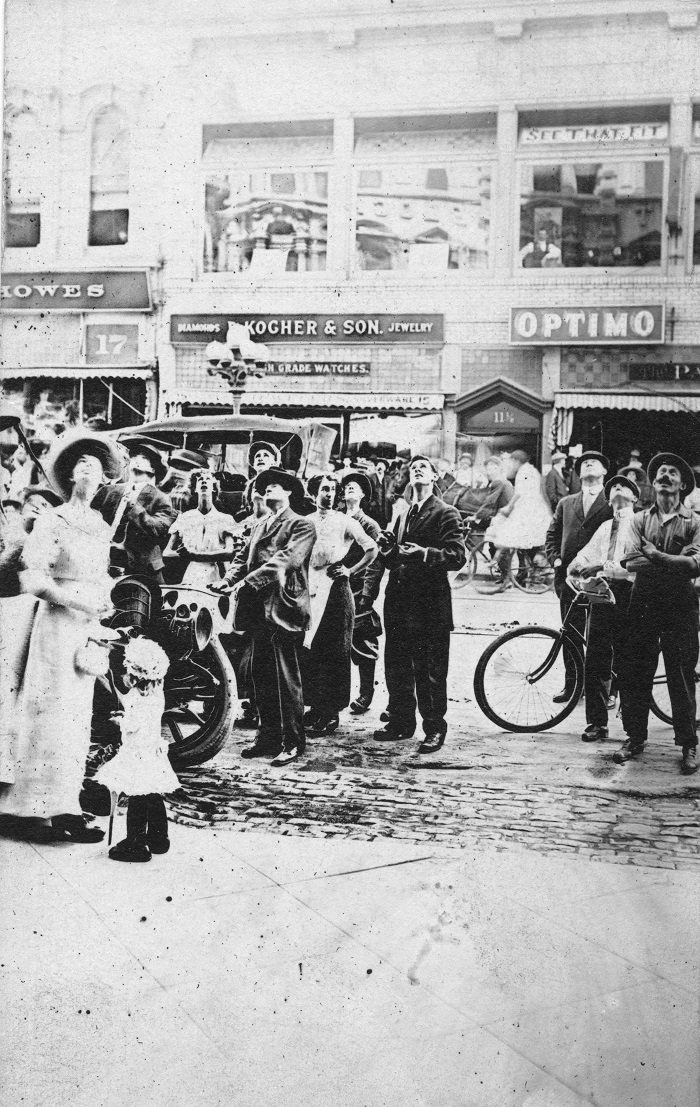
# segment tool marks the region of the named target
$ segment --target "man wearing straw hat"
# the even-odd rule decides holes
[[[660,650],[663,655],[672,711],[675,744],[682,748],[681,772],[689,776],[698,770],[697,751],[695,672],[698,659],[698,597],[693,582],[700,574],[700,519],[683,502],[694,487],[693,469],[681,458],[673,453],[660,453],[650,460],[647,476],[656,496],[653,507],[636,514],[633,521],[632,549],[625,561],[626,569],[636,574],[630,605],[629,656],[623,668],[623,674],[634,672],[628,717],[624,722],[628,738],[612,758],[621,764],[642,753],[647,739],[648,719],[654,679]]]

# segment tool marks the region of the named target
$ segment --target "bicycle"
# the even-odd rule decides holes
[[[485,549],[492,543],[484,542],[483,529],[478,529],[477,516],[463,516],[462,521],[462,533],[467,553],[466,564],[451,577],[451,587],[456,590],[460,589],[470,583],[476,574],[481,570],[489,571],[492,579],[500,579],[500,575],[496,578],[489,568],[492,563],[492,554]]]
[[[509,560],[505,550],[501,557],[496,549],[487,570],[492,579],[498,582],[505,587],[513,586],[529,594],[541,594],[554,588],[554,572],[541,549],[535,546],[531,549],[518,548],[510,550]],[[472,551],[472,578],[477,574],[480,557],[485,561],[488,556],[487,545],[493,547],[493,543],[486,539],[479,547]]]
[[[488,646],[479,659],[474,673],[474,691],[479,708],[492,722],[506,730],[514,732],[540,732],[554,727],[567,718],[578,704],[584,689],[584,660],[589,618],[583,633],[573,624],[573,612],[576,606],[616,602],[604,578],[600,577],[581,585],[567,581],[575,594],[559,630],[535,625],[519,627],[504,633]],[[569,700],[562,704],[553,702],[562,687],[571,689]],[[651,710],[660,719],[667,718],[652,696]],[[665,684],[665,675],[656,676],[654,684]],[[570,662],[567,675],[566,657]]]

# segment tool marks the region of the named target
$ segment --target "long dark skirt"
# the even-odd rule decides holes
[[[326,608],[310,648],[301,650],[302,680],[305,704],[324,717],[333,716],[348,706],[351,696],[351,653],[354,619],[354,601],[347,577],[333,581]]]

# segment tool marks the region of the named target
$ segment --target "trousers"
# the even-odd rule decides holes
[[[607,699],[609,694],[613,664],[616,670],[621,694],[620,698],[623,726],[625,725],[628,708],[629,681],[623,679],[622,670],[628,657],[629,611],[632,583],[628,581],[611,581],[610,586],[616,601],[615,605],[591,604],[588,640],[585,661],[585,699],[587,723],[603,727],[608,725]]]
[[[447,676],[449,663],[450,629],[425,627],[418,629],[398,613],[388,614],[385,607],[386,631],[385,654],[385,676],[389,698],[388,706],[392,724],[407,729],[415,725],[416,704],[421,715],[424,733],[446,733],[447,689]]]
[[[262,622],[256,626],[253,632],[251,670],[256,703],[260,720],[260,730],[257,742],[277,752],[282,748],[289,750],[296,747],[301,754],[305,749],[305,739],[303,722],[304,702],[299,662],[299,652],[302,636]]]
[[[660,651],[663,656],[672,711],[675,745],[693,747],[697,745],[696,720],[696,691],[695,672],[698,660],[698,599],[694,589],[688,582],[679,581],[676,589],[654,592],[634,588],[630,604],[628,648],[620,685],[621,698],[626,684],[629,705],[624,729],[630,738],[639,742],[646,741],[651,697]]]

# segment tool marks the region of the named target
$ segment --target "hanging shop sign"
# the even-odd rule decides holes
[[[147,270],[120,270],[114,271],[17,273],[3,273],[0,285],[0,310],[15,312],[45,312],[49,311],[80,312],[88,310],[113,311],[151,311],[152,304]]]
[[[365,377],[370,375],[371,363],[367,362],[326,362],[316,361],[288,362],[268,361],[265,367],[265,376],[324,376]]]
[[[609,125],[586,125],[527,127],[522,128],[520,132],[520,144],[525,145],[542,145],[616,143],[628,144],[638,142],[667,141],[669,133],[669,126],[667,122],[654,123],[629,123]]]
[[[171,343],[176,344],[201,344],[216,340],[224,341],[230,323],[242,324],[247,327],[252,339],[266,344],[299,342],[304,343],[342,344],[353,343],[443,343],[443,315],[409,314],[382,314],[322,315],[301,313],[276,315],[262,314],[191,315],[172,315],[171,320]]]
[[[510,343],[516,345],[591,345],[658,344],[664,342],[664,305],[633,305],[633,306],[537,308],[511,308],[510,321]]]
[[[138,324],[87,323],[85,327],[85,362],[98,365],[107,364],[133,364],[138,361]]]
[[[700,363],[629,363],[629,381],[696,382],[700,381]]]
[[[463,413],[466,417],[466,427],[469,432],[497,433],[538,430],[540,425],[540,419],[507,402],[503,401],[492,405],[473,414]]]

